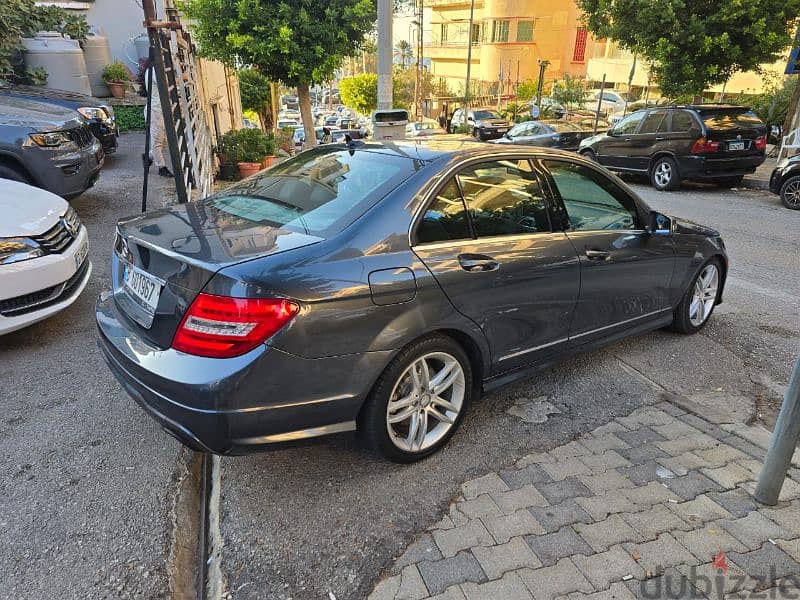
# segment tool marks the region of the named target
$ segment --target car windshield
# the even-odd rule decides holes
[[[478,110],[474,112],[474,119],[499,119],[501,118],[499,114],[493,111],[487,110]]]
[[[756,114],[749,110],[715,110],[701,112],[701,117],[707,129],[712,130],[720,131],[742,129],[756,129],[765,127],[764,123],[760,120]]]
[[[318,148],[303,153],[254,177],[247,179],[204,201],[208,208],[242,220],[243,224],[249,226],[254,222],[322,237],[334,235],[346,227],[421,166],[419,162],[388,151],[378,152],[349,151],[345,149]]]

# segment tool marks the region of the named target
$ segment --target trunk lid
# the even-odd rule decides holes
[[[217,210],[204,202],[190,202],[123,220],[118,223],[112,263],[112,274],[114,294],[117,305],[143,337],[163,348],[168,347],[183,316],[190,304],[217,271],[235,264],[316,243],[323,238],[263,223],[253,221]]]
[[[756,147],[755,140],[766,135],[766,125],[750,110],[746,108],[730,108],[722,107],[700,111],[699,115],[705,126],[708,140],[721,143],[719,153],[715,153],[715,157],[729,157],[748,156],[764,152]]]

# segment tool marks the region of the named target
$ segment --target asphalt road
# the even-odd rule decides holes
[[[800,244],[800,213],[784,210],[776,198],[766,193],[695,187],[663,194],[637,184],[636,188],[654,208],[716,226],[723,232],[734,263],[724,302],[702,334],[689,338],[660,331],[564,361],[533,378],[476,402],[458,434],[443,451],[418,465],[394,466],[364,452],[348,434],[261,455],[222,459],[222,498],[223,570],[234,598],[363,598],[382,571],[415,533],[437,520],[463,480],[503,466],[530,450],[550,448],[669,392],[706,404],[734,405],[746,419],[771,422],[800,344]],[[0,339],[0,394],[4,409],[0,431],[0,596],[20,598],[157,598],[169,595],[167,576],[172,500],[181,464],[181,449],[128,399],[106,369],[94,341],[93,301],[107,283],[113,224],[118,217],[138,212],[140,177],[138,154],[142,136],[123,136],[121,154],[111,158],[97,187],[72,202],[89,228],[95,272],[87,290],[71,309],[45,322]],[[548,401],[556,411],[543,423],[527,423],[516,414]]]
[[[122,136],[120,154],[110,156],[97,186],[72,202],[88,229],[93,273],[86,290],[69,309],[43,322],[0,338],[0,393],[3,414],[0,420],[0,597],[37,600],[48,598],[159,598],[167,596],[166,556],[168,551],[170,498],[180,445],[161,431],[123,392],[106,367],[95,341],[94,301],[99,292],[110,285],[110,255],[116,218],[139,212],[141,194],[141,151],[143,135]]]
[[[689,186],[677,193],[659,193],[644,185],[633,186],[656,209],[717,227],[723,234],[734,263],[724,301],[703,334],[687,337],[660,331],[567,360],[525,382],[486,397],[473,406],[458,434],[443,451],[418,465],[394,466],[364,453],[348,435],[319,441],[306,447],[222,460],[224,558],[222,563],[234,598],[323,598],[332,593],[338,598],[364,598],[391,557],[404,549],[414,534],[437,520],[462,481],[508,464],[529,450],[550,448],[669,392],[705,404],[732,406],[747,420],[771,423],[800,345],[800,243],[800,213],[784,210],[775,196],[755,191],[723,191],[713,187]],[[513,405],[538,399],[550,401],[559,411],[542,424],[529,424],[507,412]]]

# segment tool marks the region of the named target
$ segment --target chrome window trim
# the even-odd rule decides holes
[[[664,308],[617,322],[598,328],[580,333],[581,334],[571,335],[569,339],[572,340],[599,332],[645,318],[667,312],[671,312],[672,308]]]
[[[543,236],[555,236],[566,237],[565,232],[561,231],[549,232],[543,232],[501,235],[486,237],[452,240],[448,240],[440,242],[427,242],[411,246],[412,250],[420,249],[425,250],[452,247],[460,247],[478,243],[492,243],[508,241],[511,242],[520,240],[533,239]]]
[[[544,344],[526,349],[514,352],[503,356],[498,359],[498,363],[499,362],[520,356],[542,349],[559,344],[564,343],[569,341],[569,337],[560,339]]]

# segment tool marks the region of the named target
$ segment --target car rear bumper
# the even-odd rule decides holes
[[[685,179],[708,180],[724,177],[734,177],[753,173],[765,160],[765,153],[740,157],[720,158],[714,158],[703,156],[683,156],[678,158],[681,177]]]
[[[305,359],[270,346],[261,346],[242,356],[229,359],[218,359],[193,356],[176,350],[155,347],[129,329],[111,294],[102,294],[96,302],[96,317],[99,334],[98,343],[111,370],[128,394],[172,435],[191,448],[225,455],[246,453],[274,445],[338,432],[354,430],[359,409],[372,384],[390,357],[390,352],[371,352],[316,359]]]

